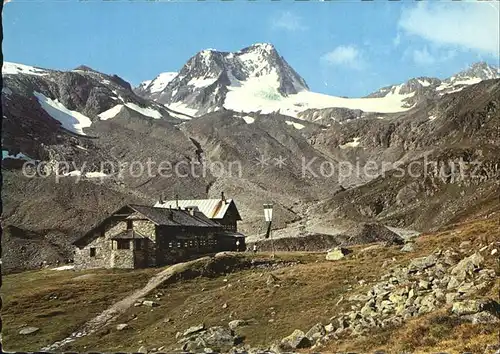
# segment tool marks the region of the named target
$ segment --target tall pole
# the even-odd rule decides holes
[[[272,225],[273,205],[274,204],[265,204],[263,205],[264,209],[264,213],[265,219],[268,224],[267,232],[265,237],[270,239],[272,250],[272,258],[275,258],[275,254],[274,243],[272,237],[271,227]]]
[[[273,260],[275,258],[275,254],[274,243],[272,238],[272,234],[271,225],[270,223],[270,229],[269,231],[271,244],[272,250],[272,256]]]

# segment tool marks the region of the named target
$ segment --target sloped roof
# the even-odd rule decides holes
[[[174,200],[164,201],[163,203],[157,202],[153,207],[160,208],[167,208],[171,207],[174,208],[178,206],[183,209],[189,207],[196,206],[198,209],[200,211],[210,219],[223,219],[232,204],[235,206],[233,199],[194,199],[192,200]],[[240,221],[239,214],[238,214],[238,218]]]
[[[115,217],[115,214],[122,213],[123,221],[127,219],[127,215],[129,216],[135,212],[143,215],[147,219],[158,225],[171,226],[206,227],[213,228],[221,228],[221,225],[205,216],[206,215],[199,211],[194,211],[194,215],[191,215],[189,211],[176,209],[159,208],[141,205],[132,204],[130,205],[126,205],[117,210],[96,224],[93,228],[73,242],[74,245],[85,244],[85,240],[93,235],[94,231],[109,220]]]
[[[139,205],[128,205],[133,209],[143,215],[150,220],[158,225],[173,226],[209,227],[221,227],[221,225],[208,218],[200,211],[194,211],[194,215],[191,215],[189,211],[176,209],[162,208]]]

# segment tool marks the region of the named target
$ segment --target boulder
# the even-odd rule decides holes
[[[447,285],[447,289],[450,290],[455,289],[459,287],[461,282],[457,278],[457,277],[451,276]]]
[[[343,258],[348,254],[352,252],[346,248],[338,247],[336,247],[328,252],[326,256],[326,260],[330,260],[332,261],[339,260]]]
[[[120,323],[122,324],[118,324],[116,327],[117,330],[119,331],[129,328],[129,325],[125,323]]]
[[[334,325],[331,323],[329,324],[327,324],[324,328],[327,333],[330,333],[334,331],[335,329]]]
[[[185,331],[184,330],[183,336],[186,337],[198,332],[203,331],[205,328],[205,326],[202,322],[201,324],[194,326],[193,326],[189,328]]]
[[[324,327],[321,323],[319,323],[310,328],[310,329],[305,335],[311,342],[315,342],[320,338],[326,334],[326,331]]]
[[[141,346],[138,350],[137,353],[142,353],[147,354],[148,352],[147,348],[145,346]]]
[[[142,305],[150,307],[156,307],[160,305],[157,302],[148,300],[146,300],[142,302]]]
[[[466,249],[471,247],[471,241],[464,241],[460,243],[459,248],[462,249]]]
[[[228,323],[228,327],[232,330],[234,330],[239,327],[244,326],[248,324],[248,321],[242,320],[233,320]]]
[[[306,336],[303,331],[296,329],[292,334],[282,339],[280,347],[290,349],[295,349],[306,348],[311,346],[311,342],[310,341]]]
[[[401,249],[402,252],[414,252],[415,250],[415,243],[411,242],[409,242],[405,244]]]
[[[238,343],[238,337],[234,335],[230,329],[219,326],[214,327],[211,327],[201,332],[192,333],[188,341],[185,342],[183,349],[192,352],[199,352],[204,350],[204,348],[210,348],[217,352],[226,352],[235,345]]]
[[[453,303],[452,312],[453,313],[460,316],[474,314],[482,311],[485,306],[485,301],[479,300],[463,300],[465,301],[460,301]]]
[[[496,316],[490,312],[486,311],[482,311],[472,315],[464,316],[464,317],[472,322],[472,324],[499,323],[500,323],[500,319]]]
[[[432,254],[430,256],[417,258],[411,261],[408,268],[408,272],[412,273],[413,272],[422,271],[431,267],[435,265],[436,264],[438,259],[436,255]]]
[[[462,280],[466,279],[470,275],[479,270],[484,261],[484,257],[477,252],[472,255],[463,259],[456,265],[451,269],[451,275],[455,276],[457,279]]]
[[[26,335],[33,334],[39,331],[40,329],[37,327],[30,326],[22,328],[19,332],[20,335]]]

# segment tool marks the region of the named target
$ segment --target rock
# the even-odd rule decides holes
[[[142,305],[150,307],[156,307],[160,305],[157,302],[148,300],[146,300],[142,302]]]
[[[422,279],[422,280],[419,281],[419,289],[424,290],[428,290],[430,287],[430,285],[428,281]]]
[[[349,301],[353,301],[364,302],[368,301],[370,298],[370,296],[359,294],[357,295],[353,295],[348,298]]]
[[[119,331],[129,328],[129,325],[125,323],[121,323],[123,324],[118,324],[116,327],[117,330]]]
[[[442,290],[438,288],[433,291],[433,296],[438,300],[444,300],[445,298],[445,294]]]
[[[248,324],[248,321],[242,320],[233,320],[228,323],[228,327],[232,330],[234,330],[239,327],[244,326]]]
[[[415,243],[411,242],[409,242],[405,244],[401,249],[402,252],[414,252],[415,250]]]
[[[37,327],[30,326],[22,328],[19,332],[20,335],[26,335],[33,334],[39,331],[40,329]]]
[[[321,337],[325,335],[326,335],[326,331],[324,327],[321,323],[319,323],[310,328],[310,329],[305,335],[311,342],[315,342]]]
[[[451,276],[447,285],[447,290],[450,290],[455,289],[460,286],[460,282],[461,283],[456,277],[452,276],[452,278]]]
[[[137,353],[143,353],[147,354],[148,352],[147,348],[145,346],[141,346],[138,350]]]
[[[472,255],[463,259],[456,265],[452,268],[450,273],[458,279],[461,280],[465,280],[468,275],[472,275],[472,273],[479,270],[481,265],[483,264],[484,260],[483,256],[476,252]]]
[[[330,333],[334,331],[335,329],[334,325],[331,323],[329,324],[327,324],[324,328],[327,333]]]
[[[471,242],[469,241],[464,241],[460,243],[459,248],[462,249],[470,248],[471,246]]]
[[[227,303],[224,303],[222,306],[223,309],[226,309],[228,307]]]
[[[220,326],[214,326],[216,327],[211,327],[202,332],[195,333],[184,345],[184,350],[191,352],[199,352],[205,348],[210,348],[217,352],[226,352],[236,344],[238,337],[234,336],[231,330]]]
[[[189,328],[185,331],[184,330],[183,336],[186,337],[190,335],[201,331],[205,329],[205,326],[202,322],[201,324],[194,326],[193,326]]]
[[[292,334],[287,337],[286,337],[281,340],[281,344],[280,346],[284,348],[295,349],[306,348],[311,346],[311,342],[310,341],[306,336],[303,331],[296,329]]]
[[[453,303],[458,297],[459,295],[457,293],[453,292],[452,293],[448,293],[445,295],[446,303],[449,304]]]
[[[437,256],[434,254],[432,254],[426,257],[417,258],[411,261],[408,268],[408,272],[410,273],[418,271],[422,271],[433,266],[437,263]]]
[[[493,249],[490,254],[493,256],[494,255],[499,251],[497,249]]]
[[[352,252],[346,248],[338,247],[337,247],[332,250],[329,251],[326,256],[326,260],[333,260],[331,261],[339,260],[343,258],[348,254]]]
[[[463,316],[465,317],[472,322],[472,324],[496,323],[500,323],[500,319],[493,314],[487,311],[482,311],[468,316]]]
[[[396,305],[403,304],[405,303],[406,299],[404,296],[393,293],[389,296],[389,299],[392,303]]]
[[[461,301],[453,303],[452,312],[453,313],[460,316],[474,314],[482,311],[485,305],[485,302],[481,300],[463,300],[465,301]]]

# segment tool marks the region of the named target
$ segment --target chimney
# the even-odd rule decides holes
[[[163,194],[161,193],[159,197],[159,204],[163,204],[164,203],[163,198]]]
[[[178,194],[175,195],[176,207],[179,208],[179,203],[178,200],[179,202],[179,198]]]
[[[194,208],[189,208],[188,211],[189,209],[189,214],[192,216],[194,216],[195,212]]]
[[[225,202],[226,201],[225,196],[223,190],[221,193],[221,200]]]
[[[169,212],[168,216],[170,220],[173,220],[173,212],[171,208],[169,211]]]

